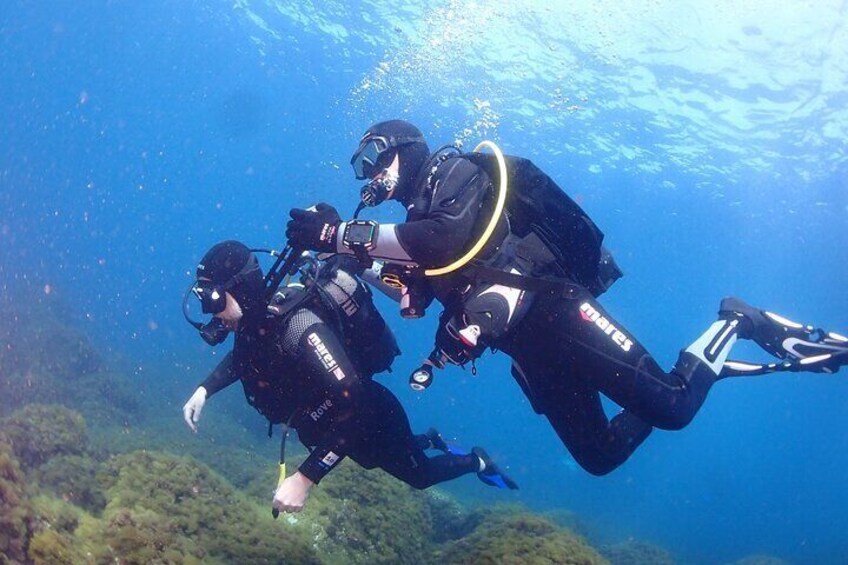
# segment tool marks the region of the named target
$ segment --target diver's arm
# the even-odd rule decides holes
[[[217,392],[235,382],[238,378],[233,367],[232,356],[232,352],[229,352],[225,357],[195,391],[183,407],[184,420],[189,427],[193,432],[197,432],[197,426],[203,408],[207,399]]]
[[[320,439],[308,457],[299,467],[299,472],[311,481],[316,484],[346,456],[345,445],[350,443],[348,436],[359,431],[350,427],[356,425],[356,418],[352,417],[362,396],[362,383],[359,375],[339,340],[331,328],[310,311],[303,309],[294,315],[301,316],[300,320],[293,319],[289,326],[289,331],[295,331],[306,326],[298,338],[296,354],[291,357],[296,360],[298,377],[303,386],[315,390],[308,396],[314,399],[314,404],[306,407],[307,413],[320,427],[326,422],[326,428],[321,430]],[[290,335],[283,342],[291,344],[292,340]]]
[[[239,378],[233,366],[233,352],[230,351],[200,385],[206,389],[208,398],[239,380]]]
[[[416,263],[398,239],[397,232],[398,224],[380,224],[376,235],[368,252],[369,258],[384,260],[390,262],[410,264],[414,265]],[[348,226],[349,222],[343,222],[339,225],[338,232],[339,236],[336,240],[336,248],[338,253],[343,254],[353,255],[354,251],[345,245],[343,235]]]
[[[413,266],[436,267],[454,260],[460,252],[468,248],[473,234],[481,204],[488,193],[489,178],[479,167],[464,159],[454,159],[446,162],[434,178],[434,192],[429,211],[424,218],[399,224],[382,224],[378,226],[377,233],[367,253],[370,258]],[[345,245],[343,237],[348,221],[339,226],[336,248],[339,253],[352,254],[355,252]]]

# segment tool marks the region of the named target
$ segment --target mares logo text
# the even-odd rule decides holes
[[[628,352],[631,350],[633,343],[625,334],[616,327],[607,319],[600,314],[593,306],[587,302],[580,305],[580,311],[582,319],[592,323],[605,333],[617,345],[624,351]]]
[[[338,365],[334,358],[324,343],[316,333],[311,333],[307,338],[310,345],[312,345],[314,351],[317,356],[326,370],[334,375],[337,380],[342,380],[346,376],[342,369]]]

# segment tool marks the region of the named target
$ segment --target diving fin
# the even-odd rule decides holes
[[[840,354],[848,351],[848,338],[839,334],[818,329],[808,325],[803,325],[771,312],[757,309],[734,297],[728,297],[721,301],[719,317],[726,320],[739,319],[739,338],[751,339],[767,352],[779,359],[800,360],[831,354]]]
[[[472,454],[476,455],[484,464],[484,469],[476,474],[480,480],[488,485],[504,489],[517,490],[519,487],[509,476],[502,472],[483,449],[475,446],[472,450]]]

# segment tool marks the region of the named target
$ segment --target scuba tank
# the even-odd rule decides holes
[[[338,320],[341,336],[347,353],[362,376],[367,376],[391,370],[392,362],[400,353],[395,337],[374,304],[371,290],[354,275],[360,268],[358,262],[352,257],[338,255],[328,259],[319,272],[315,282],[322,304],[330,309],[328,318]]]
[[[572,199],[546,174],[528,159],[505,155],[509,189],[506,199],[506,209],[512,233],[520,238],[535,233],[554,257],[563,274],[585,287],[596,297],[606,291],[622,274],[610,253],[602,246],[604,234],[580,206]],[[484,170],[493,180],[498,178],[497,162],[494,155],[482,153],[462,153],[461,157],[467,159]]]

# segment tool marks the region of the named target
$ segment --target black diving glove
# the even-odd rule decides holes
[[[331,205],[324,203],[320,203],[307,210],[295,208],[289,211],[291,219],[287,224],[286,237],[292,247],[329,253],[335,253],[339,227],[341,219],[336,209]]]

